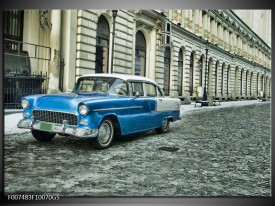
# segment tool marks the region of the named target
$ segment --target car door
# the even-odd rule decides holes
[[[130,82],[129,83],[129,87],[132,98],[130,100],[130,104],[129,102],[130,107],[129,116],[129,120],[131,124],[130,128],[132,132],[137,132],[146,130],[150,128],[150,125],[148,124],[150,117],[150,103],[148,98],[144,96],[144,93],[143,82],[139,81],[132,81]]]
[[[145,92],[145,96],[147,97],[149,105],[150,114],[149,119],[150,117],[150,121],[148,121],[148,125],[150,126],[150,129],[160,127],[161,124],[163,119],[163,114],[159,112],[157,112],[157,99],[160,98],[160,94],[158,91],[158,87],[154,84],[150,82],[145,82],[144,84]]]

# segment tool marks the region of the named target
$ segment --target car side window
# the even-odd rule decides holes
[[[141,82],[129,82],[130,89],[133,96],[135,96],[138,92],[139,94],[139,96],[144,96],[143,87]]]
[[[83,92],[91,92],[93,91],[94,83],[93,81],[86,80],[82,80],[79,85],[79,90],[81,90]]]
[[[163,96],[163,92],[162,91],[158,86],[157,91],[158,95],[156,96],[161,97]]]
[[[128,91],[126,82],[122,80],[118,79],[116,79],[112,84],[110,88],[109,89],[109,93],[112,94],[127,96],[128,95]]]
[[[150,83],[145,83],[145,92],[147,97],[156,97],[157,95],[157,93],[156,86]]]

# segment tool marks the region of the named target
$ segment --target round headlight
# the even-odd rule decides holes
[[[86,105],[82,105],[80,106],[79,107],[79,113],[82,115],[87,115],[87,114],[89,110],[87,106]]]
[[[21,105],[23,109],[27,109],[30,105],[29,101],[26,99],[22,99]]]

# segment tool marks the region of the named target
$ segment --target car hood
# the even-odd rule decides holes
[[[39,109],[54,110],[70,112],[77,112],[79,103],[84,103],[93,101],[97,101],[105,99],[116,98],[115,96],[106,94],[99,93],[85,94],[81,94],[71,93],[69,94],[58,94],[44,95],[37,97],[36,102],[35,100],[35,105],[34,109]]]

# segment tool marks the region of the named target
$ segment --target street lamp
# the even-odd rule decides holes
[[[204,102],[202,102],[202,106],[208,106],[208,102],[205,101],[207,101],[207,97],[206,84],[206,75],[208,72],[208,67],[207,63],[208,61],[208,57],[209,43],[207,39],[205,44],[206,56],[206,61],[205,72],[205,76],[204,80],[205,80],[204,84],[204,88],[203,99]]]
[[[111,73],[113,73],[113,64],[114,50],[114,44],[115,30],[115,21],[117,14],[118,10],[112,10],[113,21],[113,25],[112,40],[112,49],[111,64]]]

